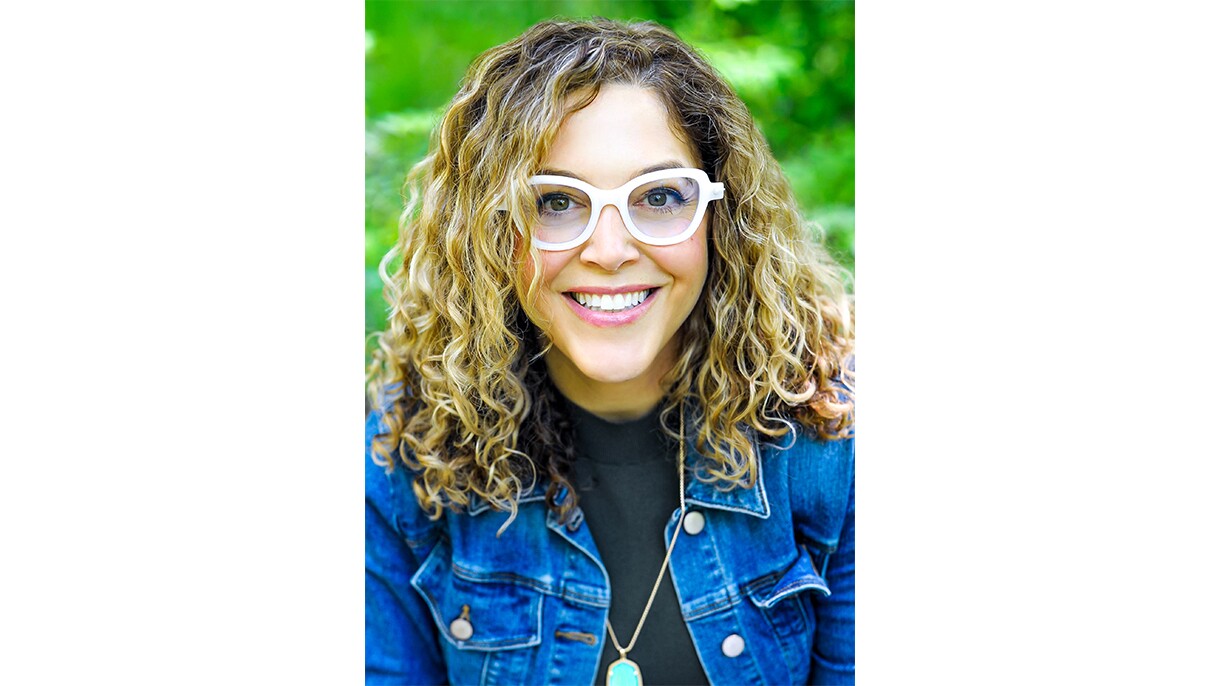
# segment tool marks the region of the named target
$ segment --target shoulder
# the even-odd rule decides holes
[[[810,429],[797,425],[792,433],[761,446],[763,466],[769,486],[780,480],[795,525],[804,538],[814,541],[827,550],[833,550],[838,546],[840,533],[854,499],[854,437],[835,439],[821,439]]]
[[[839,439],[827,439],[819,437],[815,431],[796,422],[792,422],[792,429],[788,434],[759,444],[763,460],[772,471],[781,465],[789,480],[804,487],[831,487],[851,480],[854,473],[854,435]]]
[[[786,442],[781,438],[781,444],[772,448],[785,454],[790,464],[792,479],[808,485],[823,483],[831,485],[851,480],[854,472],[854,436],[837,439],[825,439],[820,437],[812,430],[799,425]]]
[[[375,461],[372,446],[375,438],[388,432],[380,411],[369,412],[366,420],[365,443],[365,494],[368,507],[384,518],[397,533],[409,542],[423,542],[433,537],[439,522],[430,519],[419,505],[412,488],[415,474],[396,458],[392,469]]]

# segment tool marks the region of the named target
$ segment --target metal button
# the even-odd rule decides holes
[[[724,639],[721,648],[724,655],[730,658],[734,658],[740,655],[744,651],[745,645],[744,640],[739,634],[731,634]]]
[[[468,640],[473,634],[473,628],[471,623],[467,620],[463,618],[457,618],[450,623],[449,628],[451,633],[456,640]]]
[[[704,529],[705,523],[705,517],[701,512],[693,511],[686,514],[683,521],[683,527],[686,533],[690,535],[697,535]]]

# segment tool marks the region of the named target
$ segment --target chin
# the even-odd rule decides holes
[[[591,357],[587,359],[579,358],[572,361],[581,374],[591,381],[600,383],[613,384],[629,382],[637,379],[646,374],[649,366],[646,362],[620,359],[614,360],[603,357]]]

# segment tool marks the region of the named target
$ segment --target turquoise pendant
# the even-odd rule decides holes
[[[642,686],[642,679],[639,666],[626,658],[622,657],[609,665],[607,672],[606,686]]]

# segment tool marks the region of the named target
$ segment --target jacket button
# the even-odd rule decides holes
[[[683,520],[683,527],[686,533],[690,535],[697,535],[704,529],[705,523],[705,516],[700,512],[697,511],[687,512]]]
[[[744,651],[745,645],[744,640],[739,634],[731,634],[724,639],[721,648],[723,654],[730,658],[734,658],[740,655]]]
[[[463,618],[459,618],[452,621],[449,626],[450,631],[456,640],[468,640],[473,634],[473,628],[471,623],[467,620]]]

